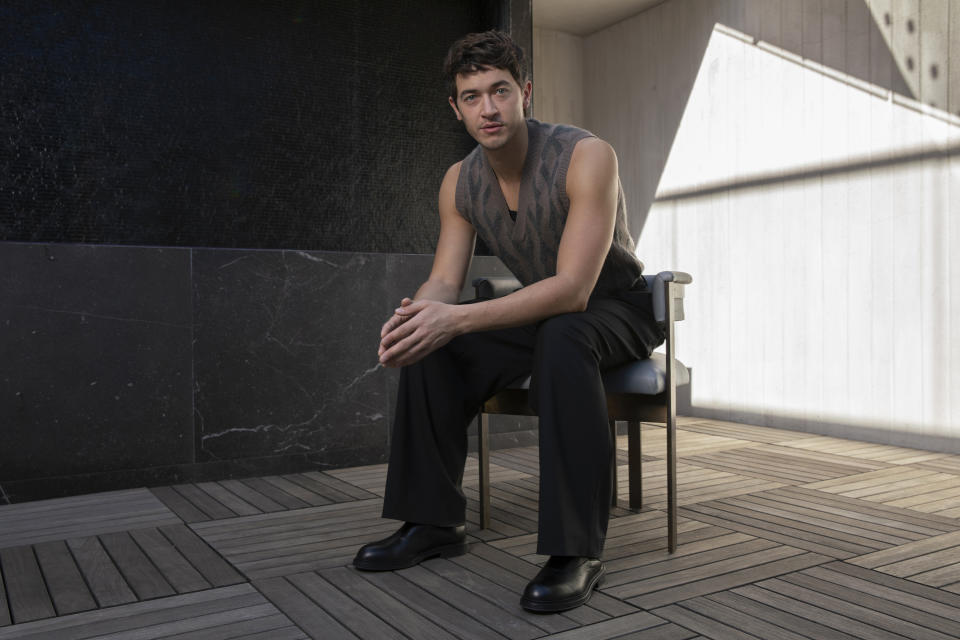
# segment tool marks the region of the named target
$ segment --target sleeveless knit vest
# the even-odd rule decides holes
[[[542,123],[534,119],[527,119],[529,140],[527,154],[523,168],[516,221],[512,220],[495,174],[479,144],[462,162],[455,194],[455,203],[458,211],[476,230],[478,235],[524,286],[555,275],[558,249],[570,204],[566,191],[566,174],[574,147],[579,140],[594,136],[590,132],[571,126]],[[628,230],[624,197],[618,178],[618,192],[616,221],[613,240],[593,293],[607,294],[629,289],[638,284],[643,265],[635,256],[635,246]]]

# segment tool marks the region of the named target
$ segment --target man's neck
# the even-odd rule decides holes
[[[487,159],[499,179],[508,182],[519,182],[521,178],[529,142],[528,123],[524,120],[523,125],[515,136],[504,146],[496,150],[483,149]]]

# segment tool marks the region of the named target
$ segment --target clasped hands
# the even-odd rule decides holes
[[[456,306],[431,300],[422,300],[414,301],[409,298],[404,298],[394,314],[382,327],[378,354],[380,363],[388,367],[400,367],[415,363],[430,353],[446,344],[457,335],[456,322]]]

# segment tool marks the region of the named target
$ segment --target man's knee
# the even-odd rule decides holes
[[[552,317],[542,322],[539,328],[537,337],[536,358],[543,365],[550,363],[562,364],[573,359],[579,359],[591,356],[595,357],[595,351],[594,344],[596,336],[596,330],[587,322],[583,313],[567,313]]]

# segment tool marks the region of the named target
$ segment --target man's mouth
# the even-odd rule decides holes
[[[488,123],[481,126],[481,130],[497,130],[503,126],[503,122],[494,122],[492,123]]]

